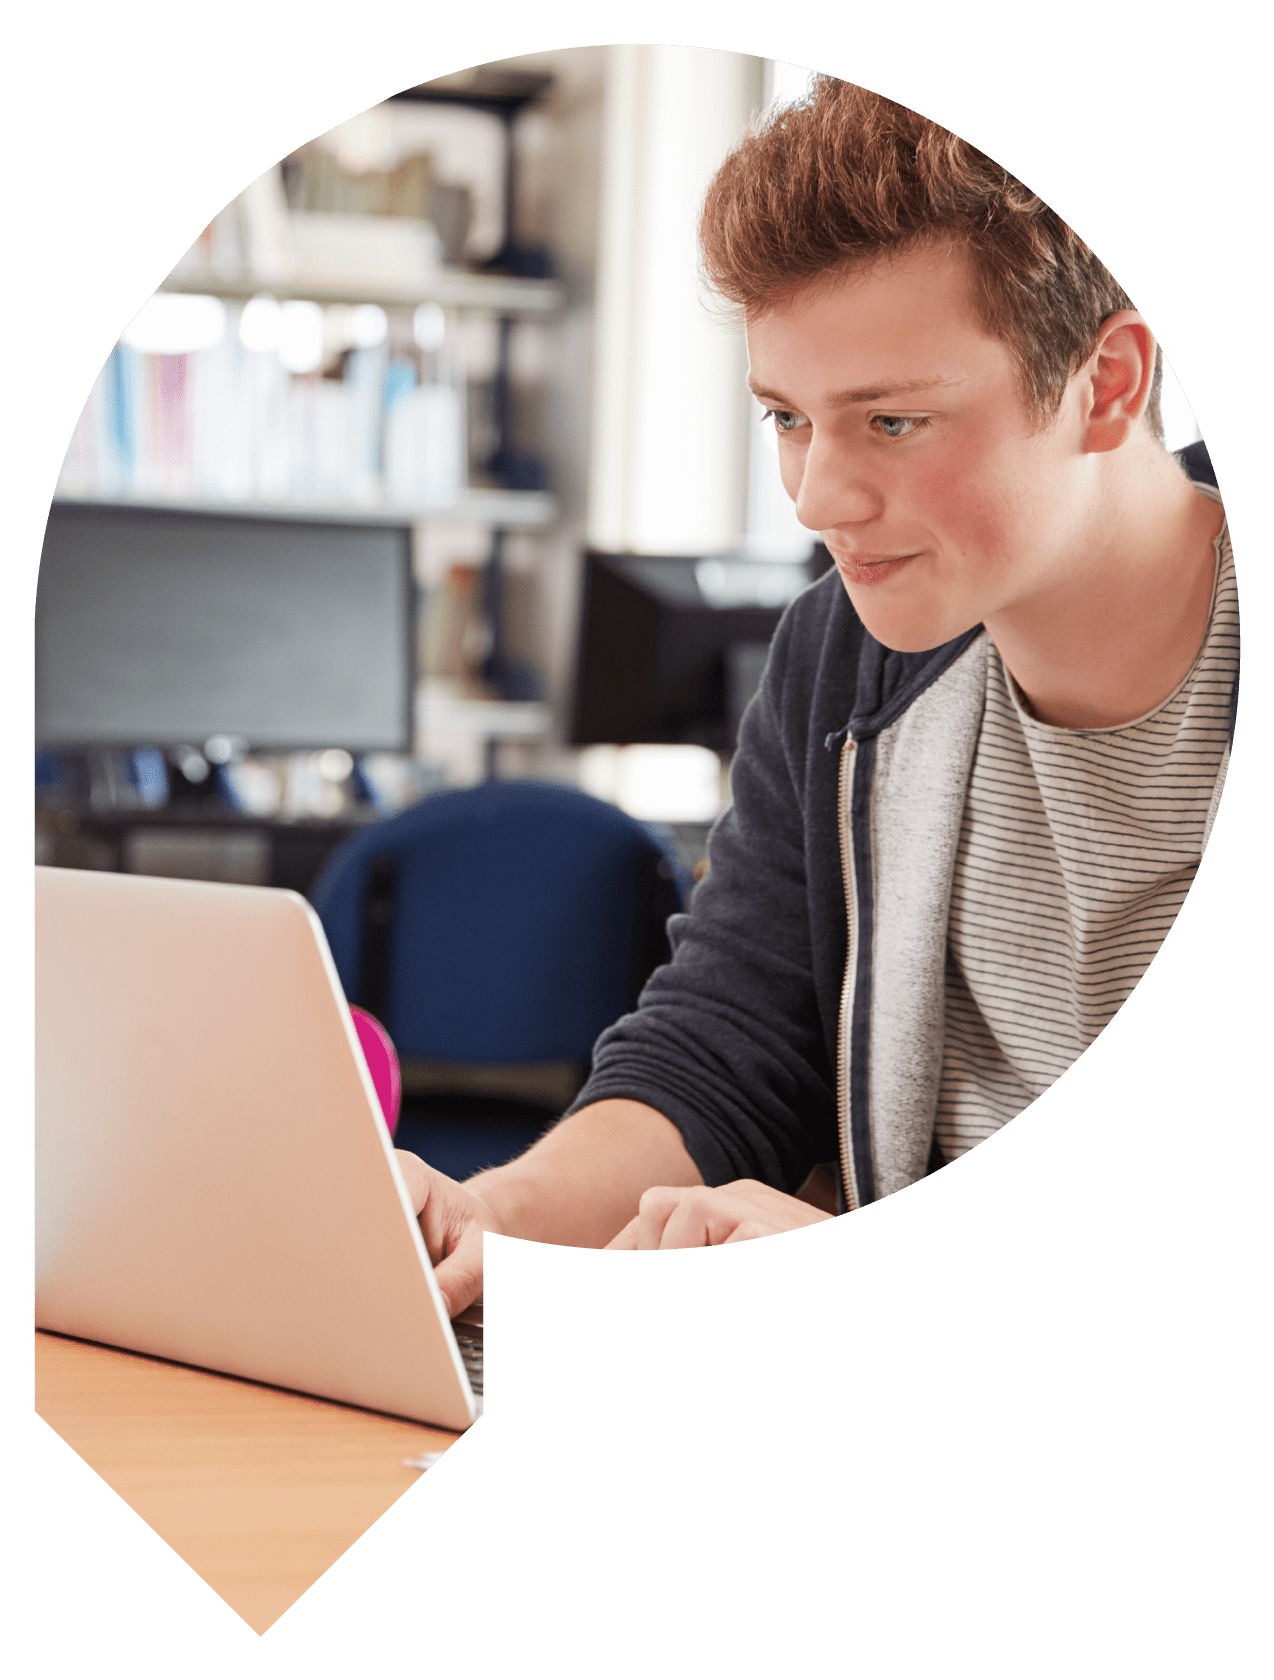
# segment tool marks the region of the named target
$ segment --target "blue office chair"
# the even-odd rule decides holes
[[[537,1071],[585,1075],[594,1042],[603,1029],[633,1006],[649,972],[668,956],[665,920],[683,905],[688,881],[654,832],[601,800],[564,786],[494,780],[477,788],[438,793],[350,838],[330,859],[311,892],[347,996],[384,1022],[403,1062],[404,1100],[396,1141],[458,1179],[522,1152],[556,1116],[571,1092],[551,1106],[532,1089],[500,1098],[482,1094],[483,1076],[501,1068],[535,1087]]]

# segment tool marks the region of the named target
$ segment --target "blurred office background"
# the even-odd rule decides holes
[[[130,324],[94,386],[67,452],[46,540],[37,623],[37,855],[46,862],[310,886],[327,854],[353,830],[443,790],[499,777],[570,783],[666,829],[691,869],[725,799],[737,718],[755,686],[776,615],[820,565],[779,484],[774,434],[745,390],[742,332],[705,306],[697,270],[696,211],[710,174],[759,108],[801,96],[805,69],[706,49],[616,46],[568,50],[491,64],[412,89],[314,139],[253,183],[219,215]],[[1171,447],[1198,435],[1172,376],[1164,398]]]

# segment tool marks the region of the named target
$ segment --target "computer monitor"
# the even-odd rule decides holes
[[[36,740],[43,747],[72,748],[198,745],[217,735],[239,740],[250,750],[287,751],[340,746],[353,752],[410,750],[412,731],[415,596],[409,526],[321,522],[55,502],[47,526],[36,596]]]
[[[740,716],[758,687],[770,639],[787,602],[824,568],[817,560],[761,561],[739,556],[692,557],[642,556],[591,551],[584,556],[583,597],[571,733],[573,744],[689,743],[728,753],[735,747]]]

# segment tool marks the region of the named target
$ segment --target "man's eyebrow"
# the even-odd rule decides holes
[[[881,401],[889,398],[913,394],[920,391],[942,388],[960,384],[960,379],[946,376],[934,375],[849,389],[834,393],[827,399],[831,406],[838,407]],[[757,399],[771,406],[782,408],[787,406],[787,399],[778,393],[756,386],[749,380],[747,385]]]

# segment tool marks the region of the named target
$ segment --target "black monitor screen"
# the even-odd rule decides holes
[[[759,684],[771,636],[785,605],[817,571],[809,561],[775,564],[717,558],[642,556],[589,552],[585,557],[583,600],[571,736],[573,743],[697,743],[725,753],[734,749],[740,716]]]
[[[36,621],[36,739],[43,746],[196,745],[216,734],[242,738],[250,748],[282,751],[331,746],[400,751],[410,748],[414,658],[410,529],[401,526],[347,525],[55,503],[47,527],[38,585]]]

